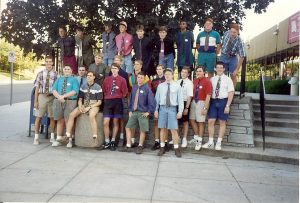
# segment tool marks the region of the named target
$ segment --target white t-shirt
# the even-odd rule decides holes
[[[234,87],[233,82],[230,77],[229,77],[224,74],[221,75],[221,76],[216,75],[210,79],[212,84],[213,90],[212,94],[212,98],[215,99],[216,97],[216,89],[219,78],[220,77],[221,77],[220,87],[219,91],[219,95],[218,98],[221,99],[228,98],[228,93],[234,91]]]
[[[188,97],[193,97],[193,83],[190,79],[186,78],[187,79],[181,79],[177,81],[177,84],[181,85],[182,80],[183,81],[182,86],[183,98],[184,101],[187,101]]]

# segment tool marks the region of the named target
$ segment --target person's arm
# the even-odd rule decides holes
[[[199,50],[200,46],[200,33],[199,33],[196,40],[196,49]]]
[[[38,93],[39,90],[39,86],[37,86],[35,87],[34,102],[34,108],[39,109],[38,100],[39,91]]]

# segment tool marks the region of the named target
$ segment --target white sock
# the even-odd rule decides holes
[[[155,142],[159,142],[159,139],[155,139]]]
[[[140,146],[144,146],[141,144],[137,145]]]
[[[165,143],[163,142],[161,142],[160,145],[161,148],[164,148],[165,147]]]
[[[38,139],[39,138],[39,134],[35,134],[35,139]]]
[[[58,140],[62,139],[62,136],[58,135],[57,138]]]
[[[105,142],[108,143],[110,142],[109,138],[105,138]]]
[[[51,133],[50,137],[51,135],[51,139],[54,139],[55,138],[55,134],[53,133]]]
[[[124,133],[120,133],[120,139],[124,139]]]
[[[194,135],[194,139],[197,140],[198,140],[199,136],[198,135]]]
[[[131,148],[131,144],[126,144],[126,147]]]
[[[73,133],[71,137],[74,139],[75,135]]]
[[[72,138],[70,136],[69,141],[70,142],[72,142]]]
[[[197,139],[199,142],[203,142],[202,141],[203,138],[199,136]]]
[[[135,138],[131,138],[131,142],[134,143],[135,143]]]
[[[115,138],[112,138],[111,141],[114,142],[115,140]]]
[[[221,143],[222,142],[222,138],[219,137],[217,140],[218,143]]]
[[[179,145],[178,144],[174,144],[174,149],[178,149],[179,147]]]
[[[71,134],[67,132],[66,131],[66,135],[69,139],[71,136]]]
[[[187,140],[187,138],[185,137],[183,137],[182,140]]]
[[[93,137],[97,137],[96,133],[95,135],[94,133]]]
[[[213,144],[213,139],[215,138],[209,138],[209,139],[208,143]]]

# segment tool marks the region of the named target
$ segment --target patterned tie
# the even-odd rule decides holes
[[[180,84],[181,88],[182,87],[184,82],[183,83],[183,79]]]
[[[164,43],[165,42],[161,41],[161,47],[159,55],[159,59],[162,60],[164,59]]]
[[[88,85],[88,89],[86,95],[85,93],[84,104],[85,107],[89,106],[90,102],[90,90],[91,86]]]
[[[218,98],[219,97],[220,85],[221,81],[221,77],[220,75],[216,86],[215,94],[215,98]]]
[[[204,51],[208,51],[209,45],[209,32],[206,32],[205,43]]]
[[[62,94],[63,96],[66,92],[67,85],[67,81],[68,77],[65,77],[64,80],[62,88]]]
[[[139,44],[139,55],[140,55],[139,59],[142,60],[142,39],[140,39]]]
[[[168,88],[166,98],[166,106],[170,107],[171,106],[170,95],[170,83],[166,83],[168,84]]]
[[[116,79],[114,78],[112,82],[111,93],[111,95],[114,95],[116,87]]]
[[[136,111],[138,107],[139,93],[139,87],[138,87],[136,92],[134,101],[133,110]]]
[[[197,85],[196,88],[194,100],[196,104],[199,100],[199,94],[200,84],[200,80],[199,80]]]
[[[50,71],[47,71],[47,73],[45,85],[45,94],[48,94],[49,93],[50,85]]]

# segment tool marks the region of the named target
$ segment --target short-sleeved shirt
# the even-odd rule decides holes
[[[80,88],[79,94],[78,98],[81,98],[82,100],[83,105],[85,101],[85,99],[89,97],[90,100],[98,101],[103,99],[103,94],[101,86],[96,83],[94,83],[90,86],[87,84],[82,85]],[[90,95],[87,95],[88,94]]]
[[[212,93],[212,85],[209,79],[204,77],[202,78],[198,78],[193,81],[194,89],[193,87],[194,94],[194,98],[196,94],[196,90],[197,86],[199,88],[198,95],[198,100],[202,100],[202,101],[206,100],[207,95],[211,95]]]
[[[76,77],[70,76],[68,76],[67,79],[67,84],[65,94],[71,92],[71,91],[75,91],[76,93],[77,94],[68,98],[72,99],[76,99],[79,92],[79,83]],[[64,81],[66,77],[64,76],[62,76],[58,78],[53,85],[53,90],[56,90],[61,96],[63,93],[63,89]]]
[[[216,94],[216,89],[219,77],[221,77],[220,87],[219,91],[219,95],[218,99],[221,99],[228,98],[228,93],[234,91],[234,87],[233,82],[230,77],[229,77],[224,74],[223,74],[220,76],[216,75],[210,79],[212,84],[213,90],[212,94],[212,98],[215,99],[216,97],[215,92]]]
[[[130,34],[126,32],[125,34],[121,34],[120,32],[120,34],[116,36],[116,42],[118,53],[119,51],[122,55],[126,56],[130,54],[131,54],[131,53],[133,46],[133,36]],[[122,48],[123,44],[124,46],[122,50]]]
[[[187,101],[188,97],[193,97],[193,83],[190,79],[186,78],[187,79],[181,79],[177,81],[177,85],[178,84],[181,86],[183,95],[183,100],[186,101]]]
[[[215,53],[217,44],[221,44],[221,39],[220,34],[216,31],[212,30],[208,32],[209,36],[208,50],[206,52],[204,49],[205,47],[206,31],[203,31],[198,34],[196,42],[197,45],[200,45],[199,49],[198,47],[198,52],[202,52]]]
[[[38,92],[41,94],[46,93],[45,91],[46,87],[46,82],[47,78],[48,70],[45,68],[37,74],[36,80],[34,86],[39,88]],[[53,69],[52,69],[49,74],[50,75],[49,80],[49,89],[48,93],[52,93],[52,87],[57,78],[57,72]]]
[[[122,77],[118,75],[117,77],[110,76],[105,78],[103,83],[103,87],[102,87],[104,94],[104,98],[107,99],[119,99],[123,98],[127,95],[128,91],[127,84],[126,85],[126,80]],[[113,95],[111,94],[112,90],[113,79],[114,80],[115,80],[116,87],[115,88]]]
[[[230,56],[234,56],[238,54],[241,57],[245,57],[246,55],[244,44],[244,43],[240,37],[241,36],[238,36],[231,41],[230,40],[230,32],[228,31],[224,33],[224,35],[222,44],[222,48],[221,50],[222,54],[225,54]]]

